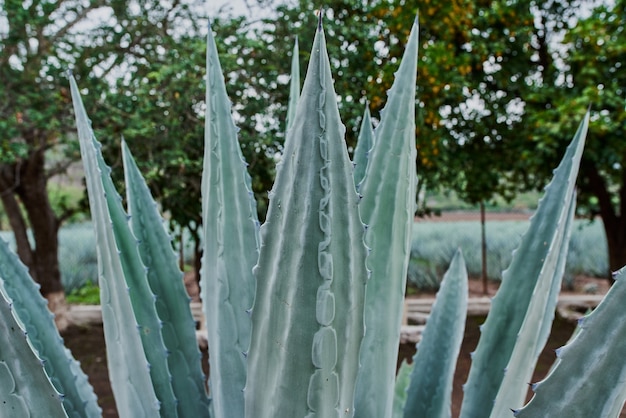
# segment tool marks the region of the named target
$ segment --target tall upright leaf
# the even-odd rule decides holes
[[[509,268],[504,272],[501,286],[493,301],[488,317],[482,328],[482,333],[473,360],[465,390],[461,413],[462,418],[477,417],[483,418],[490,413],[504,377],[505,369],[511,358],[523,322],[528,310],[540,276],[550,280],[554,277],[559,264],[553,261],[562,251],[562,246],[566,244],[562,238],[568,234],[563,230],[568,224],[567,218],[571,213],[575,190],[575,184],[589,120],[589,113],[587,113],[546,190],[531,221],[528,229],[514,254]],[[536,326],[542,329],[541,334],[545,335],[550,323],[542,323]],[[539,348],[534,342],[529,349],[535,351]]]
[[[139,330],[143,349],[148,363],[151,381],[160,406],[160,413],[162,417],[177,417],[177,401],[173,392],[171,376],[167,362],[168,352],[165,346],[161,332],[163,323],[156,312],[156,302],[158,298],[153,292],[147,280],[147,270],[141,259],[138,247],[139,242],[130,229],[129,218],[122,205],[122,200],[114,187],[110,174],[110,169],[105,163],[101,154],[97,154],[97,160],[100,168],[101,180],[105,194],[105,199],[111,220],[117,252],[119,258],[137,326]]]
[[[110,213],[103,179],[108,178],[107,173],[103,176],[102,170],[108,171],[102,164],[100,144],[96,141],[75,81],[71,76],[70,83],[78,132],[91,212],[96,234],[100,293],[109,374],[118,411],[121,417],[159,417],[159,402],[152,384],[148,360],[144,352],[138,324],[131,302],[130,287],[126,282],[118,245],[114,230],[114,223],[123,223],[128,227],[127,223],[119,217],[113,218]],[[117,196],[111,185],[108,198]],[[151,296],[145,303],[155,304]]]
[[[63,407],[61,394],[55,389],[45,372],[43,362],[36,355],[29,344],[27,336],[14,316],[11,305],[4,292],[0,289],[0,418],[35,417],[63,418],[68,416]],[[100,416],[99,411],[95,411],[95,416]],[[73,414],[72,416],[82,416]]]
[[[247,416],[257,418],[292,417],[350,417],[354,410],[354,387],[358,366],[358,353],[364,330],[362,309],[367,275],[365,263],[364,227],[359,217],[351,164],[344,141],[345,128],[340,121],[321,21],[313,45],[308,69],[293,125],[288,133],[282,162],[271,194],[267,219],[262,228],[262,245],[256,270],[257,288],[252,314],[253,330],[248,359],[249,372],[245,392]]]
[[[516,343],[514,347],[492,410],[491,417],[496,418],[505,416],[510,413],[511,409],[520,407],[524,404],[528,388],[527,385],[530,381],[538,359],[547,341],[554,317],[559,294],[562,283],[576,205],[574,192],[571,198],[569,211],[565,214],[565,219],[558,220],[563,226],[557,230],[557,234],[551,244],[560,251],[549,251],[539,277],[525,317],[518,334]]]
[[[138,240],[141,258],[147,268],[147,276],[150,286],[156,297],[156,305],[158,316],[163,322],[162,334],[165,346],[168,352],[167,363],[172,376],[172,387],[177,401],[176,406],[180,417],[207,417],[209,413],[209,402],[204,385],[204,378],[201,366],[201,356],[196,342],[195,323],[190,309],[189,298],[185,289],[182,272],[178,268],[177,257],[172,248],[170,240],[156,205],[126,143],[122,141],[122,150],[126,186],[128,210],[131,220],[131,227]]]
[[[79,364],[64,345],[54,322],[53,316],[48,309],[47,301],[40,294],[39,287],[30,276],[26,267],[4,241],[0,239],[0,291],[4,292],[11,300],[13,312],[18,318],[28,335],[29,339],[37,354],[42,360],[50,380],[57,390],[64,395],[63,401],[65,409],[70,417],[95,417],[101,415],[101,410],[98,405],[96,396]]]
[[[293,124],[300,95],[300,76],[299,53],[299,47],[298,40],[296,37],[294,44],[292,55],[290,85],[290,90],[286,123],[287,129],[287,132]]]
[[[365,175],[370,150],[372,149],[374,142],[374,131],[372,125],[371,116],[368,103],[366,103],[363,117],[360,128],[358,139],[353,158],[354,168],[354,179],[358,189]]]
[[[237,141],[237,129],[232,120],[230,106],[212,32],[209,30],[207,41],[207,66],[204,168],[202,182],[203,227],[204,231],[201,288],[203,304],[208,334],[210,369],[210,390],[216,418],[230,417],[235,418],[244,416],[244,404],[243,391],[246,380],[246,362],[245,355],[250,345],[251,322],[247,311],[252,307],[255,283],[252,270],[258,259],[258,223],[254,198],[251,189],[251,181]]]
[[[389,92],[387,103],[375,132],[375,142],[370,154],[365,176],[359,190],[363,197],[359,209],[364,223],[368,225],[366,243],[371,250],[367,263],[372,275],[368,283],[365,310],[366,333],[360,355],[362,367],[358,378],[356,395],[359,408],[356,415],[360,418],[383,418],[391,416],[394,382],[405,288],[410,251],[411,233],[414,218],[417,180],[415,168],[416,160],[415,135],[415,99],[418,43],[418,23],[416,19],[411,32],[400,67],[393,85]]]
[[[616,281],[597,308],[579,322],[579,331],[572,341],[557,351],[559,362],[546,379],[533,386],[535,393],[529,404],[514,414],[518,418],[540,417],[597,418],[617,418],[626,400],[626,364],[624,360],[626,353],[626,321],[624,321],[624,300],[626,300],[626,270],[622,269],[615,277]]]
[[[465,321],[467,312],[468,292],[467,272],[461,251],[458,249],[443,279],[416,353],[404,411],[404,418],[422,417],[435,418],[451,418],[451,408],[452,388],[457,360],[460,350],[465,330]]]
[[[403,360],[397,373],[394,389],[394,399],[391,418],[403,418],[404,414],[404,408],[407,398],[407,392],[410,382],[410,377],[413,369],[414,363],[409,363],[405,360]]]

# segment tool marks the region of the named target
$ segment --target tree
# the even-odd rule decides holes
[[[99,0],[87,1],[38,1],[26,2],[7,0],[0,3],[0,90],[3,100],[0,106],[0,130],[3,136],[0,148],[0,196],[16,238],[17,252],[35,280],[41,284],[41,291],[49,300],[54,311],[57,302],[62,306],[64,298],[59,269],[57,231],[74,208],[58,213],[53,212],[47,193],[47,181],[51,176],[64,170],[78,156],[74,136],[74,125],[66,80],[63,73],[69,69],[73,70],[81,85],[94,98],[109,88],[108,77],[132,71],[146,53],[158,47],[159,36],[170,31],[171,26],[189,14],[191,5],[178,2],[167,4],[156,1],[142,1],[132,2]],[[57,164],[51,165],[47,159],[50,151],[62,156]],[[33,243],[28,242],[27,228],[32,229]]]
[[[608,257],[610,271],[616,271],[626,264],[626,144],[624,140],[626,132],[626,76],[623,69],[626,64],[626,10],[624,1],[616,1],[613,5],[601,4],[591,10],[588,17],[581,18],[571,27],[566,30],[561,44],[546,50],[544,61],[552,70],[551,78],[543,78],[537,81],[536,88],[528,107],[529,119],[536,131],[531,143],[535,144],[534,151],[529,149],[525,156],[529,169],[537,173],[538,178],[549,175],[544,168],[548,164],[552,164],[564,149],[567,139],[575,129],[587,109],[591,108],[591,119],[586,150],[584,154],[578,181],[579,190],[578,201],[579,207],[588,217],[600,216],[603,222],[609,253]]]
[[[162,51],[137,65],[132,77],[119,80],[113,90],[102,99],[103,111],[94,117],[96,134],[103,141],[108,162],[119,163],[119,141],[123,135],[145,174],[153,194],[173,223],[191,231],[196,244],[196,268],[199,264],[200,186],[204,122],[204,37],[197,33],[187,33],[173,41],[161,40]],[[310,3],[302,2],[302,7],[279,6],[275,16],[265,19],[261,26],[243,17],[225,17],[212,20],[211,28],[216,34],[221,63],[228,90],[233,103],[233,115],[239,130],[239,139],[252,179],[252,186],[257,198],[260,219],[264,219],[268,192],[272,186],[276,163],[282,149],[285,127],[290,67],[290,60],[281,58],[290,55],[297,35],[302,45],[312,42],[317,18]],[[334,62],[343,96],[343,110],[354,116],[348,137],[349,143],[354,146],[363,104],[358,103],[368,79],[360,72],[355,75],[343,69],[365,69],[365,63],[374,73],[377,63],[366,59],[354,47],[344,48],[349,41],[353,44],[373,45],[376,35],[361,23],[366,8],[355,9],[351,5],[356,1],[338,1],[334,18],[327,19],[326,32],[337,40],[330,48],[339,53]],[[309,55],[306,47],[302,55]]]
[[[336,90],[340,96],[340,110],[347,127],[347,143],[353,146],[357,136],[363,103],[369,98],[372,114],[376,118],[386,102],[385,92],[390,88],[397,65],[413,21],[419,11],[420,27],[420,50],[416,144],[419,153],[418,168],[422,187],[454,189],[472,204],[488,200],[499,194],[511,198],[519,188],[504,180],[502,175],[511,165],[517,154],[508,148],[506,138],[516,132],[523,123],[520,110],[526,77],[533,71],[529,65],[532,52],[530,44],[533,33],[533,16],[528,2],[483,1],[479,2],[459,1],[445,3],[426,1],[417,6],[403,1],[377,1],[337,0],[326,3],[328,17],[325,22],[333,62]],[[284,5],[277,8],[278,17],[264,21],[263,30],[256,33],[268,43],[268,61],[282,55],[296,34],[304,51],[310,41],[306,31],[299,30],[315,23],[314,5],[300,1],[296,6]],[[487,160],[494,170],[483,170]],[[286,65],[288,61],[283,60],[275,65]]]
[[[416,144],[419,153],[418,170],[423,188],[456,190],[465,200],[478,205],[498,195],[511,199],[518,191],[544,186],[548,178],[545,170],[560,153],[560,142],[542,132],[555,130],[546,123],[552,113],[539,116],[559,96],[549,89],[565,76],[559,66],[561,50],[554,46],[574,16],[579,2],[489,1],[472,2],[461,0],[444,4],[426,1],[419,6],[421,54],[419,66]],[[155,54],[136,67],[135,77],[122,80],[106,100],[113,115],[98,117],[113,143],[124,134],[148,175],[154,194],[177,224],[198,226],[198,220],[183,212],[199,214],[199,197],[195,161],[202,135],[203,43],[192,35],[173,44],[160,40],[167,53]],[[290,55],[295,36],[300,40],[302,65],[306,63],[316,16],[311,2],[278,5],[275,14],[259,23],[245,18],[216,20],[213,25],[224,58],[222,62],[244,155],[249,164],[262,220],[267,190],[271,187],[275,163],[280,157],[285,126]],[[401,1],[334,0],[327,3],[325,26],[342,117],[347,126],[346,139],[350,148],[355,144],[365,101],[369,99],[374,118],[385,105],[385,95],[418,7]],[[572,134],[563,126],[563,144]],[[133,122],[127,117],[132,113],[141,115]],[[149,139],[154,149],[143,145]],[[186,190],[182,199],[177,189]]]
[[[171,228],[177,225],[190,231],[199,253],[201,220],[200,199],[200,184],[202,168],[203,142],[203,116],[200,109],[204,100],[202,76],[204,70],[203,43],[202,36],[190,37],[186,33],[175,41],[170,38],[161,40],[160,44],[163,50],[152,55],[137,66],[131,77],[117,79],[115,87],[101,98],[101,109],[93,126],[97,136],[101,140],[106,160],[113,165],[113,176],[122,191],[124,183],[121,165],[121,139],[125,140],[133,152],[156,199],[168,213]]]
[[[204,147],[204,121],[206,32],[198,30],[187,31],[176,38],[162,39],[160,43],[162,50],[137,65],[132,77],[117,80],[116,87],[102,98],[103,109],[97,116],[94,130],[103,143],[107,161],[118,167],[121,160],[119,143],[123,137],[131,149],[155,198],[168,218],[172,230],[188,230],[195,245],[195,271],[199,274],[201,254],[201,178]],[[258,201],[264,202],[263,196],[271,186],[275,161],[273,156],[277,151],[272,149],[274,140],[269,136],[255,135],[259,120],[265,117],[262,111],[264,98],[255,93],[250,82],[258,68],[265,68],[253,60],[243,60],[245,53],[254,54],[257,43],[247,37],[248,25],[244,18],[222,18],[211,21],[211,29],[220,34],[217,39],[223,70],[231,96],[240,98],[242,102],[233,104],[234,115],[239,115],[240,139],[253,179],[253,186],[259,197]],[[119,186],[123,187],[122,169],[112,171]]]

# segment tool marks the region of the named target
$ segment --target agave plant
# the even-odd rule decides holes
[[[457,253],[445,277],[412,365],[404,365],[396,379],[395,371],[415,201],[415,98],[418,28],[415,23],[378,127],[373,131],[366,110],[354,167],[348,156],[320,19],[302,92],[294,76],[285,149],[272,192],[266,223],[260,227],[246,166],[241,153],[212,32],[208,34],[204,170],[202,185],[204,241],[201,293],[208,334],[211,372],[206,392],[189,304],[166,229],[126,143],[122,144],[128,207],[124,208],[112,182],[73,77],[70,82],[97,243],[102,309],[110,377],[120,417],[129,417],[428,417],[450,417],[451,383],[463,333],[467,302],[467,276],[461,252]],[[553,177],[494,299],[472,365],[461,413],[462,417],[550,416],[617,417],[626,397],[624,357],[626,325],[620,312],[626,286],[620,278],[597,310],[582,321],[580,333],[559,354],[558,363],[546,381],[533,386],[538,394],[521,410],[532,370],[549,333],[562,276],[575,206],[575,182],[589,119],[587,114]],[[22,264],[6,245],[0,245],[0,417],[31,416],[98,417],[101,413],[90,385],[54,330],[50,314]]]

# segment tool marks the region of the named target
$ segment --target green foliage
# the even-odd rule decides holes
[[[70,291],[66,296],[66,302],[73,304],[96,305],[100,305],[100,291],[98,286],[92,282],[88,282],[81,286],[82,287],[77,287]]]
[[[135,69],[138,64],[160,54],[161,45],[174,37],[168,27],[185,24],[185,33],[193,33],[195,20],[190,18],[193,3],[186,1],[167,3],[156,1],[141,1],[138,8],[120,1],[88,2],[72,0],[55,2],[50,1],[27,3],[12,1],[0,1],[0,95],[3,99],[0,105],[0,187],[4,209],[11,220],[11,226],[17,238],[18,252],[42,287],[43,294],[62,290],[59,274],[56,240],[59,226],[77,210],[70,198],[50,200],[46,184],[51,177],[65,171],[71,162],[80,159],[74,132],[67,127],[71,125],[70,95],[63,75],[70,69],[81,82],[81,86],[96,97],[110,91],[109,74],[124,74]],[[103,109],[95,101],[90,113],[96,115]],[[34,239],[32,243],[25,237],[30,226]]]
[[[526,171],[535,173],[534,179],[539,182],[551,175],[548,168],[553,165],[567,140],[562,129],[573,129],[574,121],[589,109],[591,116],[590,135],[594,140],[590,141],[582,163],[579,184],[579,205],[581,212],[591,217],[599,215],[604,223],[608,243],[610,271],[615,271],[626,264],[626,247],[623,240],[626,235],[623,206],[626,201],[626,185],[624,181],[624,169],[626,161],[626,147],[623,140],[626,123],[624,102],[626,79],[623,68],[626,63],[626,24],[623,18],[626,12],[623,0],[612,3],[599,3],[590,10],[589,16],[578,18],[569,30],[561,33],[564,38],[564,47],[547,47],[542,59],[544,66],[552,71],[537,80],[528,99],[528,125],[533,128],[524,144],[531,142],[538,153],[531,153],[527,150],[521,155]],[[570,24],[566,16],[557,16],[553,20]],[[565,65],[553,65],[561,61]]]
[[[594,136],[611,131],[619,137],[622,116],[619,112],[620,73],[615,66],[624,65],[619,47],[623,31],[618,9],[598,10],[591,21],[573,30],[568,37],[586,48],[571,48],[556,41],[562,30],[577,19],[578,1],[524,2],[507,3],[488,1],[423,2],[418,5],[398,0],[389,1],[332,0],[325,2],[328,18],[324,28],[336,43],[328,45],[350,152],[354,151],[366,98],[375,123],[386,102],[385,91],[389,89],[415,15],[419,10],[421,47],[416,140],[421,190],[428,193],[451,189],[471,205],[496,199],[508,201],[523,189],[540,189],[547,182],[570,136],[559,134],[559,126],[576,127],[568,119],[581,117],[589,104],[606,99],[607,104],[593,114],[604,126]],[[166,39],[168,52],[138,65],[135,77],[124,78],[106,98],[112,108],[94,118],[96,130],[105,145],[117,143],[122,133],[134,151],[155,197],[178,225],[198,227],[201,126],[200,70],[204,60],[204,44],[190,37],[173,44]],[[259,24],[245,17],[215,19],[211,26],[222,35],[217,40],[229,95],[233,99],[242,152],[248,164],[261,221],[267,209],[267,191],[271,188],[276,158],[282,152],[287,123],[289,59],[275,59],[291,55],[295,36],[304,47],[296,58],[305,63],[313,35],[306,30],[314,24],[316,4],[304,0],[279,5],[274,13]],[[575,65],[560,77],[552,60],[545,61],[545,54],[558,44],[557,51],[567,51]],[[605,70],[592,69],[599,42],[616,46],[601,57],[612,64]],[[586,192],[581,195],[582,211],[598,210],[598,197]],[[594,73],[592,77],[576,77],[576,90],[571,83],[557,85],[558,78],[568,79],[577,70]],[[615,153],[598,150],[598,155],[615,160],[622,153],[616,141]],[[607,76],[613,77],[612,83],[596,95],[598,81]],[[106,147],[109,161],[119,161],[118,146]],[[605,176],[608,167],[622,166],[608,161],[599,172]],[[175,131],[181,141],[167,142],[168,134]],[[134,112],[142,114],[141,122],[127,116]],[[583,100],[577,85],[587,86]],[[616,172],[610,175],[616,185],[621,177]],[[424,204],[419,210],[430,209],[427,200]],[[250,2],[266,8],[263,1]],[[609,31],[597,27],[608,23]],[[626,248],[620,242],[609,246]]]
[[[64,221],[70,223],[84,222],[87,218],[87,214],[83,211],[82,202],[85,192],[83,187],[72,185],[66,185],[61,183],[49,182],[48,187],[48,194],[52,210],[56,213],[59,218],[63,218]]]

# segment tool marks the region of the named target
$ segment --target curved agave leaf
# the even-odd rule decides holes
[[[456,364],[464,334],[468,299],[468,279],[462,252],[458,249],[443,279],[417,351],[413,361],[414,365],[410,383],[407,393],[407,399],[404,409],[404,418],[420,417],[437,418],[451,418],[451,404],[452,386]]]
[[[512,408],[518,408],[524,404],[528,388],[527,385],[531,378],[540,354],[547,341],[554,316],[563,277],[576,205],[575,193],[570,203],[570,208],[565,220],[560,220],[564,227],[557,229],[557,234],[551,244],[559,250],[549,251],[539,277],[524,320],[517,337],[517,341],[511,355],[491,414],[491,418],[497,418],[510,415]]]
[[[403,360],[397,373],[394,391],[394,400],[393,405],[392,418],[403,418],[404,414],[404,408],[407,398],[407,392],[410,382],[410,377],[413,369],[414,363],[407,363],[406,360]]]
[[[252,312],[253,332],[248,358],[248,379],[245,391],[247,416],[252,418],[297,417],[350,417],[353,413],[355,381],[358,367],[358,353],[364,330],[362,309],[367,275],[365,263],[364,227],[359,217],[351,164],[343,138],[345,131],[339,116],[323,31],[320,23],[313,45],[311,58],[293,126],[288,133],[283,160],[270,196],[270,204],[266,222],[262,228],[262,245],[258,264],[255,268],[257,291]]]
[[[204,165],[202,183],[203,229],[204,229],[201,289],[208,336],[210,369],[210,389],[216,418],[236,418],[244,416],[244,399],[243,391],[246,381],[246,364],[245,353],[250,345],[251,323],[247,312],[252,305],[255,285],[252,270],[258,259],[258,224],[255,201],[251,189],[251,181],[237,141],[237,129],[232,120],[230,106],[212,32],[209,30],[207,42],[207,67]]]
[[[86,178],[89,201],[96,235],[101,303],[110,379],[118,411],[121,417],[142,417],[151,418],[159,416],[159,404],[152,384],[147,357],[143,349],[139,328],[131,303],[130,290],[125,280],[126,273],[123,267],[110,213],[103,180],[110,177],[102,174],[102,169],[107,170],[103,163],[98,143],[95,138],[74,78],[70,77],[70,83],[82,156]],[[117,194],[111,185],[108,198],[116,198]],[[116,216],[116,222],[128,226],[126,221]],[[154,306],[154,301],[151,296],[144,303]]]
[[[62,404],[62,395],[56,391],[45,372],[42,360],[39,359],[29,345],[26,333],[21,327],[12,312],[11,305],[2,291],[0,289],[0,418],[35,417],[63,418],[68,416],[65,411]]]
[[[357,382],[356,402],[359,408],[355,416],[361,418],[383,418],[391,416],[393,392],[403,304],[409,258],[412,226],[414,220],[417,179],[415,169],[416,158],[415,137],[415,100],[418,40],[418,23],[416,19],[399,69],[379,124],[375,131],[375,143],[370,154],[365,177],[359,189],[363,197],[359,210],[364,223],[368,225],[365,243],[372,249],[366,261],[372,275],[368,282],[365,310],[366,333],[360,355],[362,367]]]
[[[37,285],[30,276],[27,269],[10,249],[6,242],[0,239],[0,291],[5,293],[12,301],[13,311],[29,336],[29,340],[41,360],[52,383],[57,390],[64,395],[63,401],[65,409],[70,417],[94,417],[101,416],[101,410],[98,405],[96,396],[85,374],[68,349],[63,345],[63,341],[55,325],[53,316],[48,309],[47,301],[41,296]]]
[[[177,265],[177,258],[172,248],[171,243],[156,205],[126,143],[122,141],[122,148],[128,205],[132,229],[139,242],[140,257],[147,268],[147,277],[150,287],[155,294],[158,317],[163,321],[162,333],[165,346],[168,352],[167,364],[172,376],[172,386],[177,402],[179,417],[209,417],[209,402],[204,385],[204,378],[201,366],[201,355],[196,341],[195,324],[189,305],[189,298],[184,287],[183,276]]]
[[[503,381],[506,367],[510,360],[523,322],[528,310],[540,277],[550,281],[556,277],[560,280],[556,270],[560,265],[554,261],[562,251],[562,246],[567,245],[562,238],[568,234],[565,230],[568,224],[567,217],[571,214],[575,191],[575,182],[582,154],[589,118],[587,113],[546,190],[536,212],[531,219],[530,225],[514,255],[509,268],[504,272],[501,286],[493,302],[488,317],[482,328],[482,333],[473,360],[465,390],[461,413],[462,418],[483,418],[491,412],[498,392]],[[552,317],[533,325],[541,331],[537,340],[545,344]],[[536,341],[528,347],[533,353],[541,349]]]
[[[532,386],[535,394],[527,406],[516,412],[515,416],[520,418],[539,417],[597,418],[617,418],[626,400],[626,364],[624,360],[626,353],[626,321],[624,321],[623,302],[626,298],[626,270],[622,269],[616,276],[616,281],[601,303],[592,313],[582,319],[579,324],[580,330],[572,342],[556,351],[559,362],[545,380]]]
[[[162,417],[177,417],[176,399],[172,387],[172,379],[167,362],[168,352],[163,341],[162,330],[162,322],[156,311],[156,303],[157,297],[149,286],[147,278],[147,270],[140,257],[137,238],[133,234],[128,223],[129,218],[122,206],[121,198],[117,192],[110,177],[110,170],[103,160],[102,155],[98,151],[96,158],[100,169],[101,179],[108,211],[112,222],[112,226],[117,252],[113,255],[119,258],[137,326],[140,334],[143,349],[148,363],[151,381],[160,406],[160,413]]]
[[[373,146],[374,142],[374,131],[372,127],[371,117],[368,103],[366,103],[363,118],[361,123],[360,130],[353,159],[354,167],[354,179],[358,189],[362,180],[364,179],[367,166],[369,153]]]

